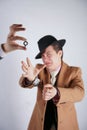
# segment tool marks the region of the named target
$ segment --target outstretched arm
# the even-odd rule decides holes
[[[43,65],[39,66],[41,67],[36,66],[34,67],[29,59],[30,58],[26,58],[26,62],[22,61],[21,64],[22,62],[22,69],[24,73],[22,75],[20,79],[19,84],[23,87],[30,87],[33,83],[38,75],[41,71],[43,69],[47,66]]]

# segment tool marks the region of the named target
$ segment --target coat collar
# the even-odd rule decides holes
[[[63,85],[65,78],[65,74],[67,70],[68,66],[67,64],[62,61],[61,68],[59,73],[57,77],[57,86],[62,87],[63,87]],[[42,80],[44,84],[49,84],[50,82],[50,73],[49,72],[45,67],[44,70],[41,71],[39,75],[40,79]],[[40,64],[39,66],[41,66]],[[45,75],[47,76],[44,76]]]
[[[63,87],[64,82],[65,78],[65,74],[67,70],[68,66],[67,64],[62,61],[61,68],[59,74],[57,78],[57,86],[62,87]]]

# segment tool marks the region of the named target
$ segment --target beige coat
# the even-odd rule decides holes
[[[76,67],[69,66],[63,62],[62,67],[57,80],[57,86],[59,90],[61,95],[60,100],[56,105],[58,114],[58,130],[79,130],[78,125],[76,114],[74,103],[77,102],[79,102],[84,96],[84,91],[83,82],[81,76],[81,72],[80,68]],[[46,107],[46,103],[42,98],[42,86],[41,83],[38,87],[37,96],[37,98],[34,110],[33,111],[31,119],[29,123],[28,130],[43,130],[44,118]],[[50,76],[46,69],[44,69],[39,75],[40,80],[44,83],[42,84],[50,83]],[[25,77],[21,77],[20,80],[20,84],[23,88],[22,84],[23,78]],[[30,88],[34,86],[28,86]]]

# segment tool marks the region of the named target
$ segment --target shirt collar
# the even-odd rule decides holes
[[[60,64],[57,69],[51,72],[50,73],[52,77],[54,75],[55,76],[59,73],[61,66]]]

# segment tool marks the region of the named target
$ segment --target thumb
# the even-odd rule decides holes
[[[43,64],[40,69],[40,71],[44,69],[44,68],[47,66]]]
[[[17,45],[17,48],[15,49],[22,50],[26,50],[26,47],[25,46]]]

